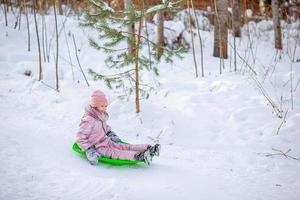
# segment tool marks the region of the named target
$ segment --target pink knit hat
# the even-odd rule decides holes
[[[101,105],[108,105],[108,103],[107,99],[105,95],[102,91],[98,90],[97,90],[93,92],[91,96],[90,103],[91,106],[94,107],[99,107]]]

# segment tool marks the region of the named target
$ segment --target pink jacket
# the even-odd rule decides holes
[[[81,148],[81,149],[85,151],[89,148],[93,146],[95,146],[96,149],[109,146],[109,143],[113,143],[112,142],[106,134],[112,129],[110,127],[106,122],[109,116],[107,113],[103,113],[98,111],[90,106],[89,106],[85,108],[85,113],[82,118],[81,121],[77,135],[77,143]]]

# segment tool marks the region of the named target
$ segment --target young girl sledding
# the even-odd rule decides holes
[[[96,165],[99,157],[103,156],[108,157],[113,159],[130,160],[136,160],[143,161],[149,166],[152,159],[151,159],[154,155],[159,156],[161,146],[160,144],[156,144],[152,146],[148,144],[139,144],[135,145],[129,144],[122,144],[118,142],[122,142],[117,135],[112,131],[110,127],[107,123],[109,116],[106,111],[108,104],[107,98],[103,92],[99,90],[97,90],[92,93],[90,100],[90,105],[85,108],[85,113],[82,118],[79,126],[79,130],[77,134],[77,144],[80,146],[82,150],[86,152],[87,158],[92,165]]]

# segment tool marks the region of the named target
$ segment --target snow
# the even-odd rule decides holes
[[[104,72],[110,72],[104,65],[105,55],[89,47],[87,40],[89,36],[95,36],[95,32],[78,26],[76,18],[69,17],[65,24],[67,33],[74,34],[79,50],[79,59],[92,87],[87,87],[77,63],[71,36],[67,36],[75,76],[73,80],[65,37],[61,34],[59,63],[60,69],[60,93],[55,92],[54,50],[55,38],[52,42],[50,57],[50,63],[43,63],[44,73],[43,82],[37,81],[38,67],[38,58],[33,17],[30,16],[31,43],[32,51],[27,53],[27,31],[24,17],[20,31],[13,29],[15,19],[13,15],[9,15],[9,27],[5,26],[4,17],[0,15],[0,157],[0,199],[29,199],[110,199],[114,200],[157,199],[184,199],[263,200],[267,199],[278,200],[300,200],[300,162],[283,156],[265,156],[271,153],[278,153],[271,148],[286,151],[291,148],[290,156],[300,158],[300,86],[296,84],[300,78],[300,62],[292,62],[284,49],[281,53],[281,59],[275,58],[276,52],[273,47],[273,33],[270,29],[270,21],[252,25],[256,32],[249,32],[246,25],[243,29],[243,37],[237,40],[238,52],[247,59],[248,63],[253,65],[257,73],[257,78],[277,106],[288,111],[285,122],[276,134],[283,120],[278,118],[256,83],[253,80],[253,76],[242,59],[238,59],[238,71],[233,73],[233,59],[232,50],[229,46],[229,59],[225,60],[225,70],[219,75],[219,59],[212,57],[213,41],[213,32],[200,30],[204,45],[204,60],[205,78],[195,78],[193,60],[191,51],[181,60],[176,60],[172,65],[163,62],[159,65],[160,77],[154,77],[146,73],[142,73],[142,80],[156,79],[160,84],[151,95],[149,99],[141,101],[141,113],[136,116],[134,96],[127,101],[119,100],[117,96],[119,91],[108,90],[103,82],[93,81],[91,76],[87,74],[88,68]],[[152,165],[116,166],[101,164],[95,167],[72,152],[71,147],[75,140],[77,128],[90,94],[95,89],[101,89],[108,95],[110,103],[109,110],[110,118],[109,123],[113,129],[123,140],[133,143],[152,143],[159,141],[162,145],[161,157],[154,159]],[[54,32],[54,16],[46,16],[49,38]],[[291,109],[290,84],[290,67],[292,63],[293,73],[293,109]],[[200,71],[199,38],[195,37],[198,66]],[[285,37],[284,47],[296,45],[293,38]],[[298,25],[292,25],[282,33],[297,31]],[[296,46],[295,60],[300,59],[299,46]],[[23,75],[26,70],[33,71],[31,76]],[[66,17],[59,17],[60,26]],[[229,35],[229,44],[234,40]],[[250,34],[251,45],[246,34]]]

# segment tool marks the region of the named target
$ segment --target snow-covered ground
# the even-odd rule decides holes
[[[24,16],[20,32],[12,27],[16,18],[9,14],[9,26],[5,27],[3,14],[0,18],[0,122],[0,200],[29,199],[109,199],[116,200],[181,199],[266,200],[300,200],[300,162],[280,155],[267,157],[266,154],[277,153],[272,148],[284,151],[292,150],[287,154],[296,158],[300,158],[300,85],[296,86],[300,77],[300,62],[292,62],[293,74],[293,109],[291,109],[290,86],[290,70],[291,62],[284,49],[281,60],[274,62],[273,33],[266,24],[250,24],[249,29],[253,43],[249,44],[245,26],[242,39],[237,41],[239,52],[257,72],[257,76],[252,75],[243,60],[238,59],[238,72],[233,72],[232,50],[229,51],[231,58],[226,60],[224,72],[219,75],[219,59],[212,57],[213,32],[201,31],[204,42],[204,58],[205,78],[195,78],[192,53],[190,51],[183,60],[177,60],[172,64],[159,64],[160,76],[155,78],[161,84],[151,95],[149,99],[141,101],[141,114],[135,115],[134,96],[127,101],[118,100],[116,93],[106,87],[104,83],[95,81],[88,75],[91,87],[87,87],[77,64],[71,34],[75,35],[80,52],[80,60],[85,72],[90,68],[100,71],[108,72],[104,65],[105,55],[89,47],[87,37],[95,33],[78,26],[76,19],[68,18],[60,36],[60,93],[55,92],[54,59],[53,16],[45,16],[48,27],[48,37],[51,42],[50,63],[43,63],[44,73],[43,82],[37,82],[38,58],[33,19],[30,15],[32,52],[27,52],[27,32]],[[90,94],[95,89],[101,89],[108,94],[110,101],[109,111],[110,117],[109,123],[113,129],[123,140],[133,143],[153,143],[158,140],[162,145],[161,157],[154,159],[152,165],[116,166],[101,164],[95,167],[71,151],[80,119]],[[276,105],[288,111],[286,117],[286,123],[275,115],[271,106],[259,89],[253,78],[261,83]],[[67,37],[75,76],[73,80],[66,39]],[[294,29],[285,29],[284,34],[294,34]],[[198,63],[200,67],[199,46],[196,40]],[[26,70],[32,70],[32,76],[23,75]],[[296,59],[300,58],[299,45],[296,50]],[[61,26],[66,17],[61,17],[59,21]],[[229,41],[234,42],[230,36]]]

